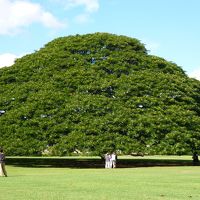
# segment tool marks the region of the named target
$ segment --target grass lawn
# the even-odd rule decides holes
[[[200,200],[200,167],[196,166],[157,167],[126,168],[116,169],[86,169],[64,168],[42,168],[7,166],[6,165],[9,177],[0,177],[0,199],[11,200],[186,200],[191,199],[196,200]]]

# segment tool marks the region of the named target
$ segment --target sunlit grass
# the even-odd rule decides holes
[[[185,155],[181,156],[173,155],[153,155],[137,156],[125,155],[121,155],[117,157],[120,159],[151,159],[174,160],[190,160],[192,159],[192,155]],[[60,157],[56,156],[46,157],[35,157],[19,156],[7,156],[7,158],[29,158],[46,159],[52,158],[55,159],[92,159],[102,159],[98,156],[80,156],[76,155],[78,156],[66,156]]]
[[[143,200],[157,200],[161,199],[170,200],[185,200],[191,199],[200,200],[199,188],[200,172],[200,167],[156,167],[142,168],[120,169],[80,169],[58,168],[27,168],[7,166],[7,169],[9,177],[0,177],[0,199],[11,200],[80,200],[126,200],[130,199]]]
[[[175,155],[156,155],[150,156],[152,155],[138,156],[134,156],[128,155],[126,156],[119,156],[120,159],[146,159],[161,160],[192,160],[192,156],[188,155],[179,156]]]

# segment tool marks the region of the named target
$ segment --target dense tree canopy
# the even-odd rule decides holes
[[[17,60],[13,66],[0,69],[0,127],[1,135],[0,146],[4,147],[9,155],[40,155],[45,152],[54,155],[69,155],[74,152],[99,155],[108,151],[116,150],[122,153],[177,154],[188,154],[198,149],[200,145],[200,82],[187,76],[181,68],[175,64],[155,56],[149,55],[144,46],[137,39],[105,33],[97,33],[93,34],[79,35],[58,38],[49,43],[35,53],[27,55]]]

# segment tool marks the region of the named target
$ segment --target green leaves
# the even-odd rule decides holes
[[[60,155],[83,154],[102,155],[108,151],[116,151],[129,154],[187,154],[199,148],[200,134],[200,86],[199,81],[188,78],[180,67],[159,57],[148,55],[144,46],[137,39],[105,33],[89,34],[64,37],[55,39],[36,52],[17,60],[12,67],[0,69],[0,110],[6,111],[0,115],[1,137],[0,146],[4,146],[9,155],[42,155],[45,151],[50,155]]]

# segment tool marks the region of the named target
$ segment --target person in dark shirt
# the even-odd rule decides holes
[[[192,157],[193,159],[193,164],[195,165],[199,165],[199,161],[198,154],[197,152],[194,152]]]
[[[4,176],[7,177],[7,173],[5,167],[5,155],[3,151],[3,149],[1,149],[0,152],[0,176]]]

